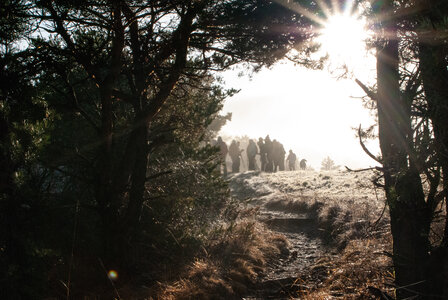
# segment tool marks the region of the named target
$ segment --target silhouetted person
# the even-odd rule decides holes
[[[270,139],[269,135],[267,135],[265,139],[265,143],[266,155],[267,161],[265,169],[266,172],[272,172],[273,170],[274,165],[273,164],[273,143]]]
[[[307,160],[306,159],[302,159],[300,162],[300,168],[301,170],[305,170],[306,168],[306,164]]]
[[[226,144],[222,139],[221,137],[218,137],[217,144],[220,150],[220,155],[223,168],[223,175],[226,176],[227,176],[227,172],[226,157],[228,152],[228,148]]]
[[[273,170],[275,173],[278,169],[280,171],[284,171],[285,169],[284,163],[285,157],[285,151],[283,145],[275,139],[274,139],[272,143],[273,145],[273,156],[272,154],[273,161],[273,165],[274,165]]]
[[[279,142],[279,154],[278,152],[279,159],[278,163],[280,172],[285,170],[285,158],[286,152],[282,143]]]
[[[273,168],[273,172],[277,172],[278,166],[279,168],[280,152],[280,144],[275,138],[272,142],[272,154]]]
[[[267,154],[265,144],[263,140],[264,139],[260,137],[258,143],[260,157],[261,167],[261,171],[266,171],[267,158]]]
[[[256,168],[256,162],[255,158],[258,152],[258,150],[257,146],[253,140],[252,139],[250,140],[246,151],[248,159],[248,170],[255,170]]]
[[[288,156],[286,160],[288,161],[288,166],[290,171],[295,171],[295,165],[297,157],[296,156],[292,150],[289,150],[289,152]]]
[[[239,148],[239,143],[238,143],[234,140],[233,140],[229,148],[229,154],[231,158],[232,162],[232,172],[234,173],[238,173],[240,168],[240,156],[241,152]]]

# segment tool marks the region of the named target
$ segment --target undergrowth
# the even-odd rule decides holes
[[[321,238],[333,249],[332,253],[320,258],[309,268],[297,275],[296,286],[304,287],[294,290],[291,296],[301,299],[371,299],[380,293],[391,293],[391,284],[393,278],[390,259],[385,253],[390,250],[390,237],[387,233],[388,220],[384,217],[378,220],[378,215],[373,215],[372,210],[365,202],[352,200],[341,201],[340,199],[312,196],[286,196],[276,200],[272,199],[265,203],[265,208],[307,215],[315,224],[321,234]],[[238,216],[225,222],[217,222],[200,240],[200,244],[192,245],[198,250],[192,256],[189,252],[183,261],[179,260],[153,284],[139,295],[145,295],[145,299],[239,299],[249,294],[265,271],[269,262],[289,255],[287,239],[283,235],[272,232],[256,219],[259,208],[251,206],[243,210],[238,210]]]
[[[252,218],[246,218],[234,223],[224,225],[218,228],[208,244],[204,246],[203,255],[198,257],[181,272],[176,280],[169,282],[161,283],[156,298],[167,299],[240,299],[256,281],[266,268],[267,261],[286,253],[288,248],[288,242],[282,235],[276,234],[266,229],[264,225]]]

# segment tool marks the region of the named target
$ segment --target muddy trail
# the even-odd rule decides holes
[[[285,196],[285,192],[274,185],[261,181],[257,184],[249,184],[249,181],[259,175],[258,173],[244,173],[233,177],[230,185],[233,196],[258,210],[257,218],[268,226],[272,231],[283,234],[287,239],[289,243],[289,251],[283,254],[279,259],[267,266],[267,273],[257,283],[250,293],[243,299],[289,299],[295,296],[301,291],[305,291],[310,288],[300,283],[298,276],[307,272],[309,268],[315,264],[324,254],[328,256],[333,251],[323,241],[315,216],[314,217],[306,213],[296,213],[285,209],[281,207],[276,207],[269,204]]]

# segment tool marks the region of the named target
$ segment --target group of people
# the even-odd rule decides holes
[[[266,172],[270,172],[285,171],[285,160],[287,163],[290,171],[294,171],[296,168],[297,155],[291,150],[286,158],[286,152],[283,145],[275,139],[272,141],[268,135],[264,139],[260,137],[256,144],[254,140],[250,139],[246,149],[246,152],[248,164],[248,170],[258,170]],[[223,172],[225,177],[227,174],[226,158],[228,153],[232,162],[232,173],[236,173],[240,172],[241,159],[243,159],[242,155],[243,149],[240,149],[240,142],[234,140],[233,139],[229,147],[219,136],[216,145],[219,147],[222,161],[224,165]],[[306,161],[304,158],[300,163],[301,170],[306,168]],[[256,157],[259,154],[261,166],[258,167]]]
[[[259,152],[260,156],[261,167],[261,171],[269,172],[284,171],[285,169],[285,157],[286,153],[282,144],[275,139],[271,141],[271,140],[268,134],[264,140],[260,137],[257,144],[260,150]],[[295,165],[295,158],[294,163]]]

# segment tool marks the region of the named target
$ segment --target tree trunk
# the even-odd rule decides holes
[[[399,74],[398,67],[399,61],[397,28],[393,16],[393,2],[389,0],[381,3],[377,3],[380,9],[379,13],[382,17],[382,29],[388,34],[383,38],[383,44],[377,48],[377,75],[378,91],[377,96],[379,139],[384,168],[385,188],[386,196],[390,212],[391,228],[393,239],[393,260],[395,271],[396,297],[400,299],[426,294],[426,273],[429,245],[428,239],[429,227],[429,215],[425,200],[420,177],[413,163],[412,146],[412,132],[410,128],[410,104],[405,102],[400,96]]]
[[[447,52],[443,44],[434,40],[434,36],[428,41],[429,36],[424,36],[419,33],[419,53],[420,67],[424,89],[428,106],[428,116],[431,120],[434,132],[438,162],[442,169],[442,181],[444,192],[445,204],[446,211],[448,211],[447,192],[448,194],[448,124],[447,120],[448,112],[448,77],[447,64],[445,59]],[[448,296],[448,290],[442,288],[448,286],[448,267],[447,263],[448,237],[448,221],[446,219],[444,237],[441,247],[434,252],[438,255],[432,260],[431,272],[434,276],[431,281],[432,285],[431,291],[436,294]]]
[[[119,207],[118,198],[113,185],[113,173],[114,169],[113,150],[113,115],[114,111],[113,104],[113,90],[120,74],[122,53],[124,46],[124,28],[121,18],[121,9],[119,3],[112,3],[113,11],[113,35],[112,46],[110,52],[111,59],[107,74],[99,85],[101,104],[101,128],[100,137],[101,145],[99,149],[99,163],[98,174],[99,174],[97,190],[97,200],[102,219],[103,219],[104,238],[102,255],[108,264],[114,264],[119,258],[120,253],[117,250],[117,245],[116,236],[120,233],[119,220]]]
[[[128,205],[124,217],[124,226],[126,229],[126,233],[127,239],[130,244],[130,250],[138,237],[138,229],[143,205],[147,170],[148,160],[147,140],[148,128],[148,124],[144,124],[136,129],[137,142],[136,147],[136,156],[131,177],[132,181],[130,188]]]

